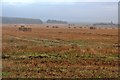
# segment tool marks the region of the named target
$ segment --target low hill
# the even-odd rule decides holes
[[[21,18],[7,17],[2,17],[2,23],[5,24],[42,24],[43,23],[40,19],[36,19],[26,18]]]

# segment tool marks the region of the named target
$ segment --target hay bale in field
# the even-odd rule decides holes
[[[60,32],[62,31],[58,32],[60,34],[63,32]],[[61,39],[57,39],[55,40],[59,40]]]
[[[114,29],[116,28],[111,28]]]
[[[55,26],[55,28],[60,28],[57,26]]]
[[[17,30],[26,32],[27,31],[31,32],[32,30],[32,28],[26,28],[26,27],[22,25],[23,26],[19,27],[19,29]]]
[[[21,25],[21,27],[26,27],[23,25]]]
[[[68,24],[68,26],[74,26],[74,24]]]
[[[96,29],[96,28],[91,26],[90,29]]]
[[[77,27],[72,27],[75,29]]]
[[[52,26],[52,28],[60,28],[57,26]]]
[[[83,27],[86,28],[88,27]]]
[[[49,26],[45,26],[48,28],[49,28]]]
[[[81,28],[83,27],[78,27]]]

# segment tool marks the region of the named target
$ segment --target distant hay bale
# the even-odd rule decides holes
[[[72,27],[75,29],[77,27]]]
[[[32,30],[32,28],[27,28],[23,25],[17,29],[20,31],[24,31],[24,32],[28,31],[31,32]]]
[[[49,26],[45,26],[48,28],[49,28]]]
[[[57,32],[61,34],[63,32],[59,31],[61,32]],[[59,39],[58,38],[58,40],[59,40]]]
[[[96,29],[96,28],[91,26],[90,29]]]
[[[21,25],[21,27],[26,27],[23,25]]]
[[[52,26],[52,28],[60,28],[57,26]]]
[[[70,28],[72,27],[67,27]]]
[[[114,29],[116,28],[111,28]]]
[[[55,26],[55,28],[60,28],[57,26]]]
[[[74,24],[68,24],[68,26],[74,26]]]

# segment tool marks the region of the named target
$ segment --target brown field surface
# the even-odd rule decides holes
[[[118,54],[118,29],[104,29],[106,28],[99,29],[95,29],[83,28],[75,27],[77,28],[72,27],[68,28],[70,26],[64,25],[58,25],[57,24],[58,28],[52,28],[52,24],[48,27],[45,26],[47,25],[42,24],[40,25],[35,25],[25,26],[32,28],[32,31],[26,31],[26,32],[18,30],[19,26],[15,27],[14,25],[3,25],[2,30],[2,66],[3,64],[2,74],[3,78],[116,78],[120,76],[118,73],[119,60],[117,59],[120,57]]]

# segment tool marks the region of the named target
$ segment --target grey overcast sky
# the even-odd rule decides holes
[[[70,22],[87,22],[91,23],[98,22],[109,22],[113,21],[113,22],[117,23],[118,19],[118,0],[103,0],[105,1],[99,0],[85,0],[84,2],[79,0],[60,0],[3,0],[2,5],[2,16],[13,17],[31,18],[35,18],[40,19],[44,21],[49,20],[47,19],[51,19],[64,20]]]

